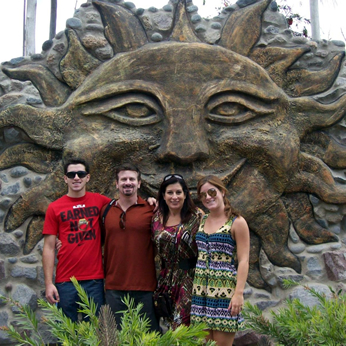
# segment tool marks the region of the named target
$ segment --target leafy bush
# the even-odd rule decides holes
[[[135,307],[134,300],[125,297],[124,302],[128,308],[124,313],[121,324],[121,331],[117,330],[115,319],[108,305],[101,307],[99,317],[95,316],[96,307],[92,299],[89,299],[83,289],[78,283],[76,279],[72,277],[72,282],[76,288],[81,299],[79,311],[89,317],[89,321],[82,321],[77,323],[73,322],[63,314],[62,310],[40,298],[38,302],[44,313],[42,322],[50,327],[51,332],[63,346],[123,346],[127,345],[132,346],[161,346],[182,345],[186,346],[205,345],[205,339],[207,333],[203,324],[186,327],[187,326],[181,326],[174,331],[168,330],[164,335],[154,332],[149,332],[149,320],[141,315],[142,303]],[[44,338],[39,329],[39,322],[34,312],[27,306],[22,306],[10,298],[0,297],[19,309],[17,325],[16,328],[11,325],[8,327],[0,327],[0,329],[8,333],[8,335],[16,341],[18,346],[25,345],[45,346]],[[215,345],[215,342],[208,342],[206,345]]]
[[[346,345],[346,294],[336,293],[330,288],[333,297],[328,298],[323,294],[318,293],[315,289],[305,286],[303,287],[309,291],[311,295],[317,298],[319,304],[312,307],[306,306],[298,299],[286,300],[287,307],[279,309],[278,312],[270,311],[271,319],[266,318],[258,307],[246,302],[243,314],[247,322],[247,326],[251,329],[261,334],[268,336],[268,338],[279,345],[293,345],[297,346],[318,345],[324,345],[335,346]],[[292,285],[288,280],[286,284]]]

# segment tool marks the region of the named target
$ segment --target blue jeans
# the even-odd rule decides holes
[[[57,307],[61,308],[65,315],[71,319],[74,322],[78,321],[78,309],[81,307],[77,303],[80,299],[77,291],[71,281],[67,282],[59,283],[55,284],[59,294],[60,300]],[[103,279],[99,279],[95,280],[83,280],[78,282],[86,292],[89,298],[93,298],[96,305],[96,314],[98,315],[101,306],[104,305],[104,283]]]
[[[105,296],[106,298],[106,302],[110,307],[115,317],[118,329],[121,329],[121,323],[122,313],[118,313],[127,309],[126,305],[122,301],[123,298],[128,295],[134,299],[135,305],[141,302],[143,305],[141,312],[146,315],[150,322],[150,331],[161,331],[159,323],[155,314],[153,300],[153,292],[147,291],[128,291],[110,290],[106,290]]]

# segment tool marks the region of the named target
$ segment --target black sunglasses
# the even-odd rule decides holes
[[[124,230],[125,229],[126,217],[126,213],[124,210],[120,216],[119,224],[120,228]]]
[[[205,192],[200,192],[199,196],[197,197],[201,200],[203,200],[207,197],[207,193],[211,198],[214,198],[217,194],[217,190],[215,188],[211,188],[209,189]]]
[[[71,179],[75,178],[76,174],[80,179],[85,178],[88,174],[88,172],[84,171],[70,171],[72,172],[67,172],[65,175],[70,179]]]
[[[170,175],[166,175],[163,180],[164,181],[166,181],[172,178],[176,178],[182,180],[183,180],[183,177],[179,174],[168,174]]]

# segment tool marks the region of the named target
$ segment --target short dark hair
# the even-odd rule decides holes
[[[88,174],[90,171],[89,165],[84,159],[78,158],[71,158],[64,162],[64,174],[66,174],[68,169],[69,165],[75,165],[80,164],[84,165],[85,169],[85,170]]]
[[[196,207],[191,197],[190,192],[186,183],[183,178],[177,178],[177,176],[173,174],[172,177],[162,182],[159,189],[157,198],[159,206],[159,211],[161,212],[163,220],[162,219],[164,227],[168,221],[169,213],[169,209],[165,200],[164,199],[164,195],[166,191],[167,186],[172,184],[179,183],[181,186],[183,191],[186,196],[183,206],[180,213],[181,219],[181,223],[185,223],[189,221],[193,214],[195,213]]]
[[[137,177],[139,182],[141,179],[141,173],[138,167],[130,163],[126,163],[119,166],[117,167],[115,172],[116,180],[117,182],[119,179],[119,173],[122,171],[133,171],[137,172]]]

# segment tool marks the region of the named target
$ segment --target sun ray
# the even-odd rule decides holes
[[[0,154],[0,169],[5,169],[19,164],[28,168],[38,173],[46,174],[51,173],[59,160],[61,160],[61,153],[57,151],[48,150],[44,148],[40,147],[35,144],[27,143],[14,145],[8,148]]]

